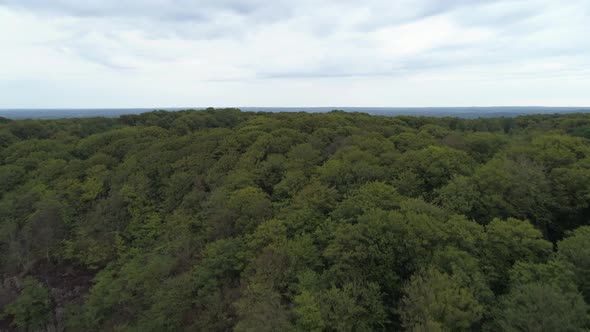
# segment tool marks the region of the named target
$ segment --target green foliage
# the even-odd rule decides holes
[[[517,262],[513,267],[509,274],[511,287],[517,287],[532,283],[543,283],[551,285],[560,289],[565,292],[577,292],[578,290],[576,283],[576,276],[572,269],[571,265],[559,260],[550,260],[548,263]]]
[[[241,298],[236,304],[238,315],[238,321],[235,327],[235,331],[293,331],[294,329],[289,318],[290,313],[287,309],[281,302],[280,294],[262,285],[255,283],[251,283],[245,291]]]
[[[325,327],[320,304],[316,298],[311,292],[305,290],[294,298],[295,309],[294,307],[294,312],[297,318],[297,327],[299,330],[312,331],[322,331]]]
[[[3,315],[13,316],[13,325],[23,331],[35,331],[44,329],[49,321],[51,313],[51,309],[48,290],[45,286],[35,279],[31,277],[26,277],[23,282],[23,288],[17,299],[12,303],[6,306]]]
[[[575,274],[575,279],[579,289],[583,294],[586,299],[590,304],[590,226],[583,226],[570,233],[568,237],[558,242],[558,259],[570,265],[572,270]]]
[[[479,167],[471,177],[457,177],[447,186],[440,190],[438,200],[442,205],[459,213],[465,214],[483,223],[489,222],[493,216],[503,218],[513,217],[524,220],[529,220],[548,232],[551,215],[549,208],[551,199],[550,192],[550,185],[540,165],[524,160],[513,160],[496,158]]]
[[[505,136],[500,134],[487,132],[475,132],[465,136],[465,147],[470,154],[479,162],[484,162],[490,159],[503,147],[507,144],[508,140]]]
[[[95,278],[95,284],[87,300],[87,305],[84,317],[90,324],[89,328],[97,328],[106,321],[112,320],[122,315],[129,318],[137,318],[140,313],[140,309],[154,302],[153,296],[158,294],[152,291],[160,287],[160,282],[169,275],[174,262],[171,257],[160,255],[155,256],[141,256],[133,258],[121,266],[110,266],[101,271]],[[116,320],[110,323],[116,324]]]
[[[399,179],[395,182],[401,193],[410,196],[422,196],[427,198],[432,196],[432,191],[447,184],[452,177],[459,175],[466,175],[472,172],[473,162],[465,152],[444,147],[430,146],[424,149],[415,151],[409,151],[404,154],[396,170]]]
[[[19,166],[15,165],[2,165],[0,168],[0,194],[7,192],[11,190],[15,187],[22,182],[26,173],[25,169]]]
[[[479,261],[476,257],[469,253],[451,246],[436,251],[433,256],[432,266],[445,273],[451,276],[458,286],[466,288],[481,305],[493,302],[494,295],[490,288]]]
[[[590,301],[590,227],[590,142],[587,135],[590,114],[525,116],[517,118],[477,119],[386,117],[338,111],[323,114],[242,112],[235,109],[167,112],[159,111],[116,118],[0,121],[0,306],[3,313],[0,329],[12,325],[19,330],[62,329],[76,331],[360,331],[391,330],[434,331],[499,330],[577,330],[588,328],[585,301]]]
[[[374,209],[391,210],[396,209],[400,207],[401,196],[397,192],[395,188],[382,182],[371,182],[364,185],[343,200],[333,212],[332,217],[338,220],[352,220]]]
[[[516,287],[509,293],[501,298],[493,312],[493,321],[490,330],[539,332],[550,331],[585,331],[590,321],[589,308],[579,293],[565,293],[557,287],[538,283],[532,283]]]
[[[380,288],[374,283],[363,284],[353,283],[346,283],[340,288],[333,287],[323,292],[320,296],[322,304],[320,306],[323,318],[329,328],[335,331],[372,331],[382,329],[387,322],[386,311],[381,300]]]
[[[541,262],[545,261],[551,252],[552,247],[551,243],[543,239],[541,232],[536,229],[527,222],[514,219],[501,220],[495,218],[486,228],[486,234],[482,245],[484,249],[482,256],[482,261],[485,274],[489,280],[493,289],[500,292],[507,284],[508,272],[513,265],[518,261]]]
[[[407,330],[419,330],[433,323],[444,330],[455,331],[467,331],[481,319],[483,308],[474,297],[470,290],[461,286],[459,282],[447,274],[439,271],[435,268],[429,268],[414,275],[403,290],[404,294],[400,311],[403,325]]]

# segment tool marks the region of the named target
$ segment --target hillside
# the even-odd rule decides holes
[[[511,118],[475,119],[377,116],[360,113],[259,113],[221,109],[201,111],[155,112],[111,118],[16,120],[0,119],[0,313],[0,330],[135,331],[366,331],[377,330],[466,331],[474,330],[581,331],[590,326],[590,114],[534,115]]]

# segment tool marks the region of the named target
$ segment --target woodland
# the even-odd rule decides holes
[[[81,118],[46,120],[0,120],[0,331],[539,331],[588,331],[590,326],[590,114],[530,115],[511,118],[468,119],[400,116],[392,117],[335,111],[317,114],[245,112],[235,109],[157,111],[114,118]]]

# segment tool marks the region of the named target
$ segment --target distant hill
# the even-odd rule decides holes
[[[375,115],[395,116],[402,115],[442,117],[477,118],[508,117],[514,117],[522,115],[537,114],[571,113],[590,112],[590,107],[545,107],[529,106],[523,107],[503,106],[501,107],[239,107],[245,111],[278,112],[298,112],[319,113],[328,112],[336,109],[351,112],[360,112]],[[190,107],[174,108],[162,108],[156,107],[154,108],[103,108],[51,109],[0,109],[0,117],[15,119],[47,119],[89,117],[116,117],[127,114],[138,114],[158,110],[174,111],[187,109]],[[192,107],[192,109],[204,109],[204,107]]]

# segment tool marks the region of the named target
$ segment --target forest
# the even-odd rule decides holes
[[[401,116],[391,117],[336,111],[321,114],[245,112],[235,109],[209,109],[171,112],[159,111],[109,118],[80,118],[45,120],[0,120],[0,331],[551,331],[588,331],[590,326],[590,114],[530,115],[513,118],[464,119]]]

